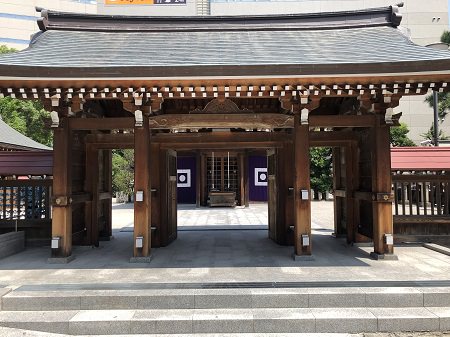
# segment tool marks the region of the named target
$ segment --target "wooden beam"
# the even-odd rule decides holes
[[[322,127],[331,128],[335,127],[339,128],[346,127],[373,127],[375,124],[375,115],[309,115],[309,125],[312,127]]]
[[[276,113],[249,113],[245,114],[169,114],[149,117],[150,129],[190,129],[213,128],[231,128],[256,129],[293,128],[294,116]],[[336,127],[371,127],[375,125],[375,115],[310,115],[308,124],[312,127],[325,127],[329,128]],[[109,130],[120,129],[118,130],[131,129],[134,127],[134,117],[109,117],[107,118],[70,118],[69,123],[71,130]]]
[[[70,200],[72,188],[71,163],[71,142],[72,134],[69,129],[67,119],[63,119],[59,127],[54,129],[54,140],[53,151],[54,155],[53,164],[53,196],[56,202],[53,206],[52,223],[52,237],[60,237],[58,249],[52,249],[51,258],[61,258],[66,259],[71,257],[72,253],[72,207],[70,202],[60,202],[63,200]]]
[[[301,125],[300,120],[300,116],[296,113],[294,123],[294,157],[295,169],[294,196],[295,221],[294,222],[294,237],[295,257],[304,256],[310,256],[312,252],[311,247],[311,207],[310,184],[310,174],[309,141],[309,125]],[[305,234],[309,237],[309,245],[302,245],[302,238]]]
[[[310,145],[314,147],[321,146],[334,147],[341,146],[345,146],[350,143],[354,143],[358,141],[355,134],[353,131],[311,131],[309,134]]]
[[[134,229],[133,244],[134,250],[131,262],[142,262],[149,261],[151,242],[151,233],[150,229],[151,225],[151,186],[149,170],[150,166],[150,136],[148,118],[144,116],[144,121],[143,126],[136,126],[134,130],[134,142],[135,174],[134,189],[135,193],[134,210]],[[137,243],[142,239],[142,247],[137,247]]]
[[[109,118],[69,118],[69,125],[71,130],[112,130],[116,129],[120,130],[129,129],[133,129],[135,121],[133,117],[129,117],[113,118],[107,117]]]

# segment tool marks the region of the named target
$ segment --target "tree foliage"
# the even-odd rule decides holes
[[[15,52],[18,50],[16,49],[7,47],[6,45],[0,45],[0,54],[6,54],[10,53]]]
[[[390,129],[390,142],[391,146],[395,147],[399,147],[416,146],[415,143],[406,135],[410,132],[406,124],[402,123],[401,122],[400,126],[392,127]]]
[[[450,44],[450,31],[444,31],[441,36],[440,41],[444,43]]]
[[[28,101],[15,99],[7,97],[7,98],[0,98],[0,115],[4,122],[19,132],[36,141],[45,145],[52,146],[52,133],[50,129],[46,127],[45,122],[49,117],[49,113],[45,111],[40,103],[35,101]],[[18,50],[2,45],[0,47],[0,54],[5,54],[15,52]]]
[[[442,92],[444,93],[438,93],[438,115],[440,120],[442,121],[447,115],[450,110],[450,97],[449,93],[448,93]],[[433,108],[433,95],[428,95],[425,99],[425,100],[431,108],[432,106]]]
[[[310,159],[311,181],[311,187],[314,191],[315,196],[314,197],[316,200],[318,197],[318,192],[323,194],[332,190],[333,179],[332,178],[332,152],[331,148],[322,147],[320,148],[312,148],[310,151]]]
[[[450,109],[450,93],[438,93],[438,113],[441,124],[448,113]],[[450,44],[450,31],[444,31],[441,36],[440,41],[444,43]],[[429,105],[431,107],[433,107],[433,95],[428,95],[425,100]],[[433,137],[429,138],[428,133],[429,135],[430,131],[421,135],[426,139],[433,139]],[[443,133],[442,134],[443,137],[447,137]],[[431,135],[434,133],[431,131]],[[441,131],[439,136],[441,137]]]
[[[40,143],[51,147],[53,142],[52,132],[49,127],[47,127],[45,122],[50,118],[49,112],[45,111],[40,103],[36,101],[20,100],[7,97],[0,99],[0,115],[4,122],[19,132],[32,139]]]
[[[434,139],[434,124],[433,122],[431,126],[429,129],[426,133],[421,134],[421,136],[425,139],[433,141]],[[450,137],[445,134],[442,129],[439,129],[438,139],[441,140],[449,140],[450,138]]]
[[[132,194],[133,190],[134,180],[134,151],[130,149],[125,149],[123,150],[113,150],[112,159],[112,188],[115,195],[119,192],[124,193],[128,195]]]

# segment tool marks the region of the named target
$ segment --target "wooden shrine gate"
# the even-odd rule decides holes
[[[310,258],[312,254],[309,149],[314,146],[330,146],[335,148],[336,232],[347,236],[349,242],[372,240],[374,244],[373,258],[393,258],[393,228],[389,141],[389,127],[398,124],[399,115],[394,112],[402,96],[426,94],[430,90],[448,92],[450,77],[450,53],[414,45],[400,31],[401,14],[396,6],[349,12],[269,16],[155,18],[76,15],[42,10],[42,18],[38,22],[41,32],[33,37],[32,47],[18,53],[0,56],[0,95],[26,99],[40,99],[51,114],[54,131],[52,257],[64,262],[71,260],[73,240],[96,245],[100,237],[110,235],[109,209],[106,205],[111,196],[109,176],[109,148],[133,148],[135,155],[135,201],[133,251],[132,261],[149,261],[152,247],[168,244],[176,235],[175,203],[174,151],[224,151],[254,149],[269,150],[270,237],[280,244],[294,244],[294,258]],[[76,235],[84,223],[87,230]],[[327,46],[326,54],[320,47]]]

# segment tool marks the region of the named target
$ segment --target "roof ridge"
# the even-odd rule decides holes
[[[402,17],[397,6],[390,6],[347,11],[307,13],[268,15],[211,16],[117,16],[94,14],[85,14],[53,11],[40,8],[36,10],[42,13],[38,21],[39,28],[43,31],[50,30],[110,31],[169,31],[228,30],[268,30],[285,29],[287,25],[291,30],[300,29],[349,28],[384,25],[396,27],[400,24]]]

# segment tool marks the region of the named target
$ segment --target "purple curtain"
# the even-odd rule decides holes
[[[177,157],[177,199],[178,203],[185,204],[196,204],[196,157]]]
[[[267,156],[249,156],[248,160],[249,162],[249,197],[250,201],[268,201],[268,192],[267,184],[268,180],[267,167]]]

